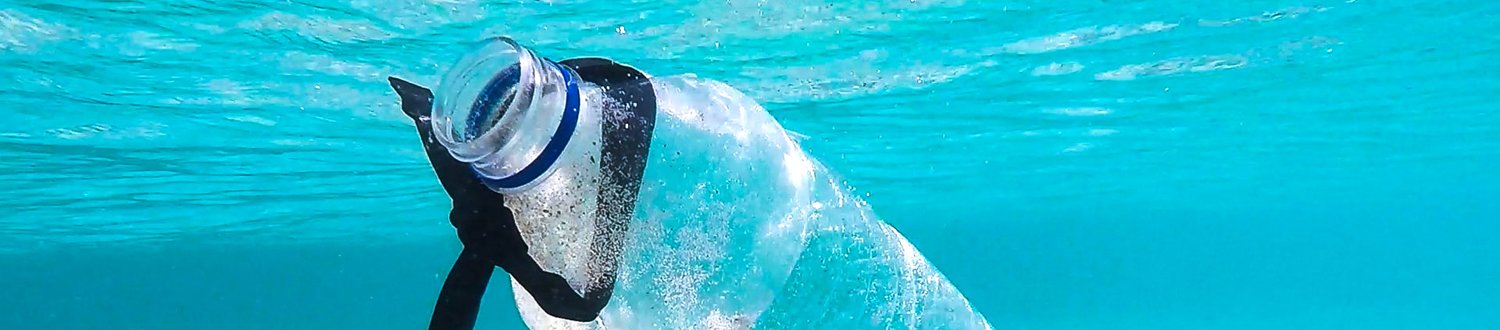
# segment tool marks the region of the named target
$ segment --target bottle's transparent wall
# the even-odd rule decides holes
[[[586,324],[546,317],[519,286],[515,286],[523,317],[532,328],[612,328],[635,329],[686,328],[736,329],[741,328],[988,328],[964,298],[893,229],[881,222],[829,172],[807,156],[778,123],[756,102],[724,83],[687,76],[653,78],[659,110],[649,158],[633,220],[620,259],[615,295],[597,321]],[[597,143],[567,152],[573,158],[530,191],[517,195],[513,205],[539,263],[565,276],[582,292],[597,273],[603,255],[590,250],[597,189]],[[614,114],[607,100],[594,99],[581,127],[593,127],[581,141],[597,141],[597,120]]]

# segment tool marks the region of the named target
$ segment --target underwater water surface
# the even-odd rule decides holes
[[[392,74],[430,86],[474,40],[506,34],[550,57],[606,56],[657,75],[688,73],[725,82],[761,101],[813,156],[849,180],[882,218],[901,231],[999,329],[1491,329],[1500,323],[1500,60],[1500,1],[886,1],[475,1],[467,0],[237,1],[0,1],[0,281],[0,329],[408,329],[426,327],[437,291],[459,246],[446,217],[449,206],[385,77]],[[480,328],[522,329],[505,281],[488,293]]]

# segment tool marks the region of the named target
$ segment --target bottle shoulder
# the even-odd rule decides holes
[[[759,102],[732,86],[717,80],[702,78],[689,74],[662,76],[652,78],[653,89],[656,94],[658,106],[658,124],[667,129],[689,129],[706,133],[735,137],[742,140],[752,136],[777,137],[786,135],[781,127]]]

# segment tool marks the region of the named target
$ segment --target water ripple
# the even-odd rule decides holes
[[[1087,27],[1070,30],[1049,35],[1025,39],[1000,46],[1003,51],[1018,54],[1038,54],[1085,46],[1122,39],[1133,36],[1169,31],[1179,24],[1156,21],[1135,25],[1115,25],[1099,27]]]
[[[1211,55],[1209,56],[1202,56],[1175,58],[1149,63],[1127,65],[1113,70],[1096,74],[1095,78],[1101,80],[1131,80],[1143,77],[1163,76],[1189,72],[1204,72],[1233,69],[1245,66],[1249,62],[1246,57],[1238,55]]]

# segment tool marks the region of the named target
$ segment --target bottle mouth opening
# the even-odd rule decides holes
[[[536,124],[538,114],[527,113],[534,105],[560,103],[559,88],[563,74],[556,65],[537,56],[508,37],[495,37],[482,41],[478,48],[468,52],[446,74],[434,98],[433,132],[440,142],[449,149],[455,158],[464,162],[478,162],[502,149],[516,132],[527,124]]]
[[[581,105],[578,77],[568,68],[541,57],[506,37],[496,37],[482,41],[481,45],[461,58],[447,73],[435,96],[432,122],[434,134],[455,159],[469,164],[477,177],[492,189],[499,191],[512,191],[525,188],[550,172],[577,129]]]

